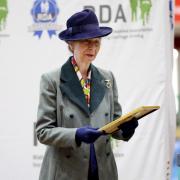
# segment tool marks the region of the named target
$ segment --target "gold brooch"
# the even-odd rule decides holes
[[[111,88],[112,86],[111,80],[105,80],[106,86],[107,88]]]

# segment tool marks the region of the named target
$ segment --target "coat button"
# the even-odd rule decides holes
[[[109,138],[107,138],[106,141],[107,144],[109,142]]]
[[[110,114],[106,112],[105,115],[106,117]]]
[[[110,152],[108,152],[107,151],[106,156],[109,156],[110,154]]]
[[[88,114],[84,115],[88,118],[90,118],[90,114]]]
[[[71,113],[69,117],[71,118],[74,118],[74,115],[72,114]]]
[[[68,160],[71,156],[70,155],[66,155],[66,157]]]

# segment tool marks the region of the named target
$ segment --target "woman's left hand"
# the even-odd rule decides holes
[[[138,121],[136,119],[132,119],[134,120],[131,120],[120,125],[119,128],[120,129],[122,130],[122,134],[123,138],[128,139],[130,139],[133,135],[135,131],[135,130],[138,126]]]

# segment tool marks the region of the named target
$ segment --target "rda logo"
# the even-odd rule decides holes
[[[130,0],[131,14],[131,20],[132,22],[137,21],[137,16],[139,8],[140,10],[140,18],[142,21],[142,22],[144,26],[147,22],[148,24],[148,20],[149,18],[150,12],[152,5],[152,4],[151,0]]]
[[[8,11],[7,4],[7,0],[0,0],[0,31],[4,29],[5,29],[6,22]]]
[[[46,30],[48,33],[49,37],[52,37],[52,35],[56,35],[56,31],[59,30],[60,27],[56,24],[55,23],[57,19],[57,17],[59,13],[59,9],[55,0],[36,0],[33,5],[31,12],[32,18],[33,16],[34,23],[33,25],[29,27],[29,31],[34,32],[34,35],[36,35],[40,38],[44,30]]]

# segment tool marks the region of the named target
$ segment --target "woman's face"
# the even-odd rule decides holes
[[[73,54],[78,60],[87,61],[85,62],[90,62],[94,60],[99,51],[101,43],[101,38],[91,38],[93,39],[80,40],[74,41],[72,41],[69,43],[71,50],[72,48]]]

